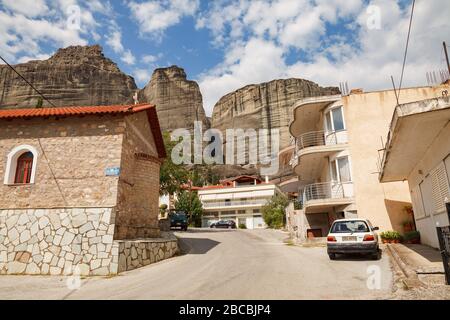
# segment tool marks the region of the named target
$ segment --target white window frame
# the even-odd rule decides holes
[[[11,150],[7,157],[6,170],[5,169],[4,184],[7,185],[16,185],[15,180],[16,173],[17,167],[17,161],[19,157],[25,153],[30,152],[33,154],[33,159],[32,170],[29,184],[35,184],[35,179],[37,167],[38,157],[38,152],[36,148],[32,146],[28,145],[21,145],[16,147]]]
[[[338,132],[347,130],[346,125],[345,117],[344,113],[344,109],[343,105],[339,105],[328,109],[325,113],[324,119],[326,132],[329,134],[330,133]],[[336,130],[335,127],[334,123],[333,110],[337,109],[340,108],[341,110],[342,119],[343,123],[343,129],[339,130]],[[329,114],[332,128],[328,128],[327,117],[328,113]]]
[[[350,156],[346,155],[344,156],[334,158],[336,159],[330,160],[330,177],[333,182],[342,183],[349,183],[353,181],[352,178],[351,164],[350,160]],[[345,159],[343,158],[347,158],[349,169],[350,180],[345,182],[342,182],[338,162],[341,159]],[[334,181],[333,179],[333,165],[336,171],[338,181]]]

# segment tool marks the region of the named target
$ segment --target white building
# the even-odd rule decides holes
[[[262,215],[261,209],[275,194],[282,194],[276,185],[263,182],[256,177],[250,176],[240,176],[232,179],[222,181],[221,185],[213,186],[208,186],[198,189],[198,195],[203,205],[204,212],[202,222],[202,227],[209,227],[211,224],[220,220],[231,220],[235,221],[237,226],[244,224],[247,229],[266,228]]]

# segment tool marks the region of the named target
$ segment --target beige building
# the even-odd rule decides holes
[[[439,245],[435,226],[447,226],[450,222],[445,203],[450,201],[450,99],[446,88],[442,92],[442,98],[437,98],[403,104],[396,107],[391,121],[387,143],[383,157],[382,168],[380,175],[380,182],[408,181],[414,212],[416,227],[420,231],[422,244],[423,243],[439,249]]]
[[[0,176],[2,180],[0,187],[0,274],[69,274],[77,272],[88,275],[99,275],[114,274],[163,258],[172,253],[172,243],[162,243],[165,252],[153,252],[151,244],[147,242],[135,243],[136,238],[158,238],[160,234],[158,224],[159,167],[166,154],[155,109],[152,105],[143,105],[4,110],[0,111]]]
[[[407,208],[411,201],[407,182],[396,182],[381,184],[378,179],[383,146],[387,139],[388,129],[397,102],[394,90],[378,91],[365,93],[360,90],[353,90],[348,96],[337,95],[304,99],[294,105],[293,118],[289,130],[294,139],[293,146],[283,151],[293,154],[291,165],[298,178],[284,184],[282,189],[290,191],[297,189],[302,210],[295,210],[291,205],[287,215],[290,229],[300,239],[326,236],[331,224],[335,219],[353,217],[367,218],[382,230],[402,230],[403,223],[408,219]],[[399,103],[404,103],[441,96],[444,87],[422,87],[402,89]]]

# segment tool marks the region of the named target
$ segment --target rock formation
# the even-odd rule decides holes
[[[289,124],[292,120],[293,114],[293,105],[297,100],[307,97],[339,94],[339,89],[334,87],[321,87],[315,83],[307,80],[292,78],[293,79],[275,80],[269,82],[256,85],[249,85],[235,91],[226,95],[219,100],[214,107],[212,118],[212,127],[222,130],[229,128],[240,128],[245,129],[249,128],[258,129],[271,129],[276,128],[280,129],[280,148],[286,147],[290,144]]]
[[[202,96],[198,84],[194,81],[187,80],[186,74],[184,70],[176,66],[172,66],[167,68],[159,68],[154,71],[150,82],[139,94],[139,102],[148,102],[156,105],[161,128],[164,132],[180,128],[185,128],[192,129],[195,121],[202,121],[204,130],[209,128],[209,122],[205,114],[203,107]]]
[[[123,104],[132,101],[132,97],[137,88],[133,78],[121,72],[117,65],[112,61],[104,56],[100,45],[92,46],[73,46],[58,50],[51,58],[41,61],[33,61],[16,65],[15,68],[56,106],[82,105],[98,105]],[[6,65],[0,65],[0,108],[26,108],[35,107],[40,96]],[[43,107],[51,106],[44,99]]]

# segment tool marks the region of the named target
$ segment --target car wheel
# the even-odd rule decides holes
[[[373,253],[371,256],[372,260],[379,260],[381,257],[380,251],[378,249],[377,252]]]
[[[329,255],[330,260],[336,260],[336,254],[332,253],[327,254]]]

